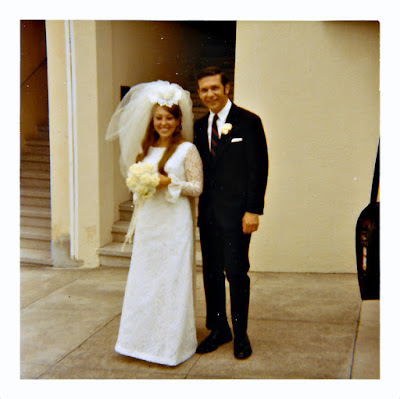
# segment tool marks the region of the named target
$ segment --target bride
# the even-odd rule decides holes
[[[127,280],[118,337],[115,348],[118,353],[156,363],[174,366],[188,359],[195,353],[197,344],[194,316],[194,305],[193,292],[194,288],[193,199],[201,194],[203,186],[202,162],[196,148],[191,142],[193,138],[192,121],[192,104],[189,93],[177,85],[162,81],[158,81],[134,86],[119,105],[110,122],[106,137],[109,141],[119,136],[121,151],[120,165],[125,177],[129,166],[136,162],[150,163],[157,168],[159,180],[154,195],[147,199],[134,211],[135,225],[131,262]]]

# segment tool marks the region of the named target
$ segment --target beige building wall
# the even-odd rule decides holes
[[[355,227],[358,216],[369,201],[379,135],[379,24],[375,22],[238,22],[235,79],[235,102],[240,106],[250,109],[262,118],[267,137],[270,160],[270,170],[265,211],[259,231],[253,235],[250,254],[252,270],[287,272],[317,272],[356,273],[355,246]]]

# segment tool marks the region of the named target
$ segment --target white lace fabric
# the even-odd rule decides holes
[[[118,353],[152,362],[174,366],[186,360],[194,354],[197,344],[194,317],[194,294],[193,272],[194,266],[193,217],[189,198],[200,196],[203,186],[203,176],[201,160],[196,148],[191,142],[185,142],[180,145],[165,165],[165,169],[172,181],[168,187],[158,190],[154,196],[146,200],[137,216],[137,222],[134,236],[131,262],[126,287],[118,338],[115,349]],[[151,148],[144,161],[157,165],[163,154],[164,148]]]
[[[171,202],[176,202],[180,195],[186,196],[197,197],[201,194],[203,186],[203,174],[201,158],[195,146],[193,145],[188,147],[184,162],[185,176],[186,180],[181,180],[171,172],[167,174],[171,179],[171,183],[168,185],[167,200]]]

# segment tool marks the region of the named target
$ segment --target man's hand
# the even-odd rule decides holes
[[[246,234],[250,234],[256,231],[257,231],[259,224],[259,215],[248,212],[246,212],[243,217],[242,219],[242,223],[243,233]]]

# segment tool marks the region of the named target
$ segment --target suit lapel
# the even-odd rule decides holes
[[[238,117],[237,112],[238,108],[233,102],[229,113],[228,114],[226,121],[226,123],[231,123],[235,128],[235,123],[236,125],[238,120],[237,117]]]

